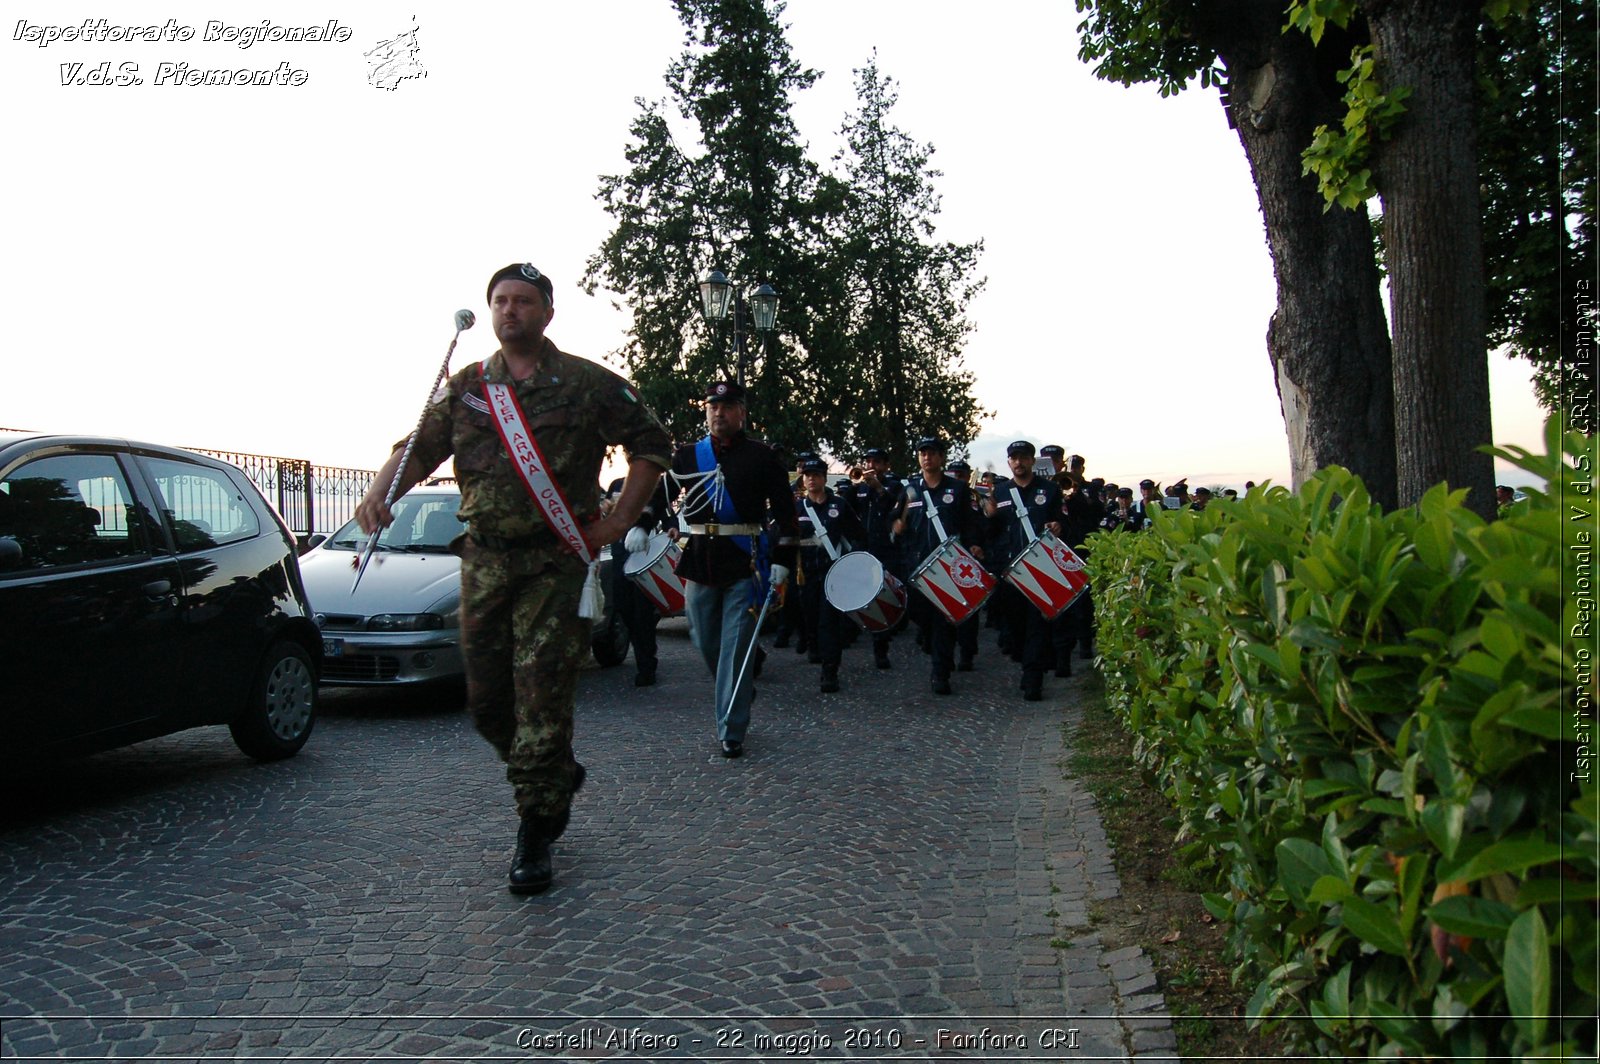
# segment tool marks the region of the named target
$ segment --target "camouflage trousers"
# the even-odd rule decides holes
[[[469,540],[463,549],[461,619],[468,710],[476,727],[504,762],[519,816],[543,818],[551,838],[565,829],[572,795],[578,780],[572,748],[574,707],[579,669],[588,650],[591,622],[578,616],[578,604],[585,572],[574,560],[553,550],[502,552],[479,547]]]

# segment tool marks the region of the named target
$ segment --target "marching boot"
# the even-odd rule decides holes
[[[508,888],[511,893],[519,895],[539,894],[548,890],[553,882],[553,875],[550,833],[543,817],[529,815],[522,818],[513,860],[508,877]]]
[[[834,693],[840,690],[837,665],[824,664],[822,667],[820,687],[821,693]]]

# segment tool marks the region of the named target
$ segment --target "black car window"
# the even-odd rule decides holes
[[[58,454],[26,462],[0,481],[0,537],[15,539],[23,554],[14,569],[34,569],[118,560],[146,554],[148,550],[139,510],[115,457],[107,454]]]
[[[155,480],[173,528],[175,544],[179,553],[208,548],[252,537],[259,532],[260,524],[256,514],[241,490],[223,471],[179,460],[146,457],[145,462]]]

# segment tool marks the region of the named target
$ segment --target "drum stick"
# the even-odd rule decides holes
[[[449,363],[461,333],[475,324],[475,316],[471,310],[461,309],[454,314],[455,332],[415,426],[410,435],[386,493],[384,506],[387,510],[393,503],[429,408],[444,379],[448,373]],[[383,528],[375,528],[369,536],[360,555],[351,589],[352,596],[360,582]]]

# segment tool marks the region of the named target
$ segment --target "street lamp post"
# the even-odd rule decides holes
[[[713,326],[732,317],[734,351],[736,358],[737,383],[744,386],[747,361],[746,338],[749,332],[744,323],[748,317],[753,318],[753,329],[764,336],[774,331],[779,297],[770,283],[762,282],[747,297],[733,285],[722,271],[713,269],[707,272],[699,284],[704,319]]]

